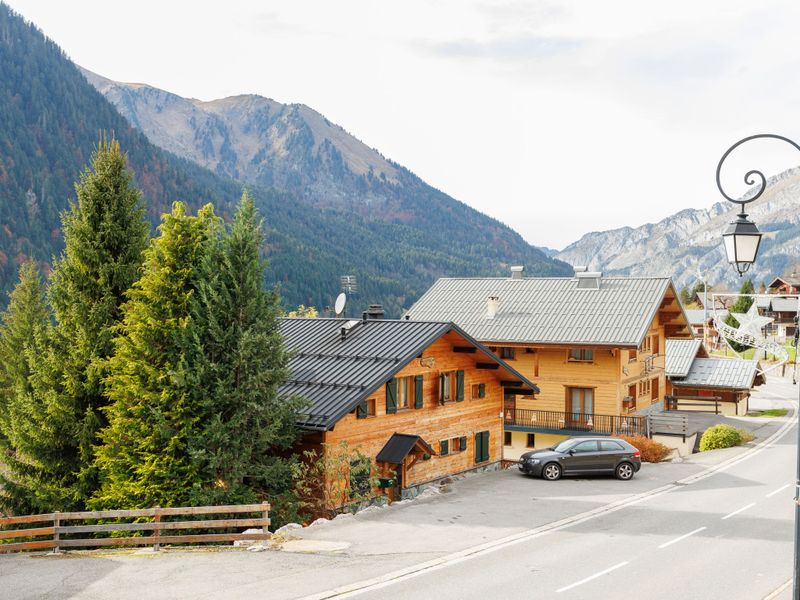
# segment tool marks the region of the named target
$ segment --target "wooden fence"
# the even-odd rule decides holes
[[[0,553],[24,550],[42,550],[51,549],[57,553],[63,548],[115,546],[152,546],[155,551],[163,544],[190,544],[244,540],[269,540],[269,503],[258,504],[196,507],[154,508],[134,510],[119,510],[84,512],[68,512],[0,518]],[[247,527],[261,527],[261,533],[192,533],[181,535],[172,534],[185,530],[241,529]],[[246,513],[259,513],[257,518],[220,518],[199,520],[171,519],[175,517],[187,517],[191,519],[198,515],[240,515]],[[112,537],[108,535],[124,532],[149,532],[153,533],[131,537]],[[85,521],[127,520],[150,519],[138,522],[112,522],[86,524]],[[100,537],[89,537],[81,534],[99,534],[106,534]],[[25,539],[26,541],[5,543],[13,539]],[[30,527],[12,529],[8,527],[21,525]],[[84,522],[64,526],[64,522]]]

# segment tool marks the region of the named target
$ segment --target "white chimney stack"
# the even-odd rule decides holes
[[[511,278],[516,280],[524,278],[524,266],[511,266],[510,268],[511,274]]]
[[[494,319],[497,313],[499,306],[499,297],[495,296],[489,296],[487,303],[487,319]]]

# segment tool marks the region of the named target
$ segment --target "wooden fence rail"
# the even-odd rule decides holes
[[[58,553],[61,548],[152,545],[157,551],[161,544],[175,544],[221,542],[269,539],[269,503],[261,504],[191,507],[151,508],[147,509],[51,513],[47,514],[6,517],[0,518],[0,553],[28,550],[38,550],[51,549]],[[184,530],[239,529],[247,527],[261,527],[261,533],[195,533],[176,535],[162,533]],[[191,517],[195,515],[236,515],[257,512],[259,517],[182,520],[162,520],[163,517]],[[117,532],[153,532],[149,535],[126,537],[71,537],[80,534],[107,534]],[[108,520],[110,519],[152,519],[147,521],[63,525],[64,522]],[[5,543],[6,539],[32,538],[25,541]],[[8,527],[31,524],[35,526],[12,529]],[[50,539],[32,539],[45,537]]]

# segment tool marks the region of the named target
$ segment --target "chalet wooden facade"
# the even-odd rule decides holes
[[[794,273],[789,276],[781,277],[776,277],[767,287],[769,294],[784,295],[782,294],[792,295],[800,293],[800,276]]]
[[[603,278],[600,273],[577,272],[574,278],[526,278],[516,269],[510,278],[440,279],[406,314],[417,320],[451,319],[525,376],[536,381],[541,393],[529,397],[507,392],[504,403],[504,458],[512,460],[529,449],[546,447],[567,436],[580,435],[647,433],[643,413],[663,400],[666,383],[664,372],[664,350],[667,337],[691,337],[687,319],[669,278]]]
[[[332,448],[343,442],[373,458],[384,481],[394,481],[385,491],[392,499],[414,495],[429,482],[466,471],[498,468],[502,457],[503,424],[502,419],[503,398],[506,389],[529,395],[539,391],[537,387],[452,323],[401,321],[367,318],[359,320],[327,319],[281,319],[281,331],[288,349],[292,352],[290,381],[280,390],[283,395],[299,395],[312,402],[300,424],[305,431],[304,448],[322,450],[324,443]]]

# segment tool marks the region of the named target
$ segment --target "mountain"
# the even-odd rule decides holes
[[[657,223],[589,233],[557,254],[555,258],[577,265],[586,265],[609,274],[630,275],[671,275],[678,286],[695,284],[697,268],[704,272],[709,285],[721,284],[737,290],[742,281],[728,263],[722,245],[722,233],[739,211],[739,206],[728,202],[719,202],[706,209],[685,209]],[[766,191],[760,198],[747,206],[747,212],[764,234],[757,261],[746,276],[753,278],[756,286],[784,273],[800,260],[800,214],[798,202],[800,195],[800,168],[794,168],[768,179]]]
[[[62,247],[59,216],[74,195],[73,182],[78,178],[102,132],[115,135],[126,152],[154,225],[173,200],[182,199],[194,208],[213,201],[219,214],[228,217],[245,181],[265,218],[269,283],[280,283],[285,305],[330,306],[339,290],[339,275],[357,275],[360,289],[353,312],[370,302],[384,303],[390,315],[399,315],[440,275],[505,274],[510,264],[526,264],[530,273],[568,274],[568,267],[543,255],[511,229],[428,186],[407,171],[384,160],[379,169],[378,155],[333,126],[330,139],[308,147],[308,129],[294,123],[304,111],[287,107],[286,125],[275,125],[287,134],[283,141],[263,146],[291,154],[300,146],[313,149],[309,161],[278,168],[279,160],[265,161],[261,173],[273,162],[273,181],[249,178],[248,171],[228,172],[219,165],[200,165],[153,143],[106,99],[50,39],[0,2],[0,291],[8,291],[16,280],[16,265],[30,254],[46,267]],[[346,198],[311,193],[317,188],[349,190]],[[359,153],[363,154],[364,171],[360,175],[356,165]],[[357,149],[344,155],[349,143]]]

